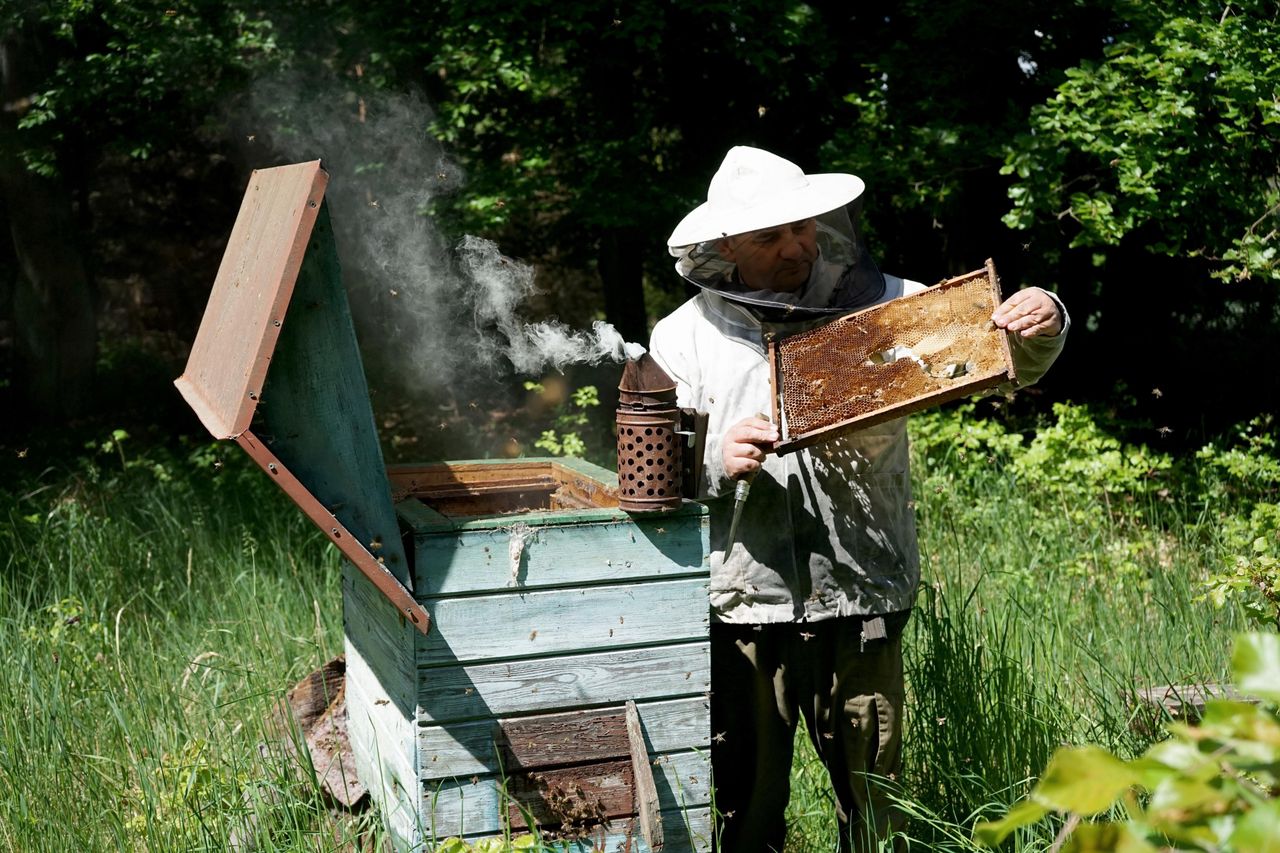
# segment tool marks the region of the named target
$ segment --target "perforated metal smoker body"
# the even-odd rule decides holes
[[[775,448],[780,455],[986,389],[1016,377],[1007,333],[994,325],[989,318],[1000,303],[999,281],[992,260],[988,260],[984,268],[943,282],[927,290],[842,317],[824,326],[768,344],[776,423],[781,423],[782,439]]]

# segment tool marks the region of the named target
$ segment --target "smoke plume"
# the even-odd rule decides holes
[[[504,257],[492,241],[468,235],[459,243],[458,252],[463,272],[477,289],[467,296],[472,305],[483,356],[491,364],[499,356],[506,358],[519,373],[534,374],[551,367],[561,371],[568,364],[583,363],[596,364],[606,360],[618,361],[644,353],[644,347],[626,342],[613,326],[603,321],[595,321],[591,331],[575,331],[558,322],[523,323],[518,317],[518,307],[534,290],[534,272],[532,267]],[[497,334],[485,334],[489,328],[496,329]]]
[[[430,388],[458,385],[476,377],[475,365],[482,364],[497,373],[510,367],[523,374],[638,355],[644,348],[626,343],[611,325],[597,321],[591,330],[573,330],[556,321],[529,323],[521,315],[522,307],[535,290],[533,267],[504,257],[493,242],[469,235],[456,242],[441,235],[427,212],[443,195],[457,191],[466,177],[429,133],[432,111],[418,95],[380,92],[348,82],[295,73],[258,81],[252,89],[247,111],[238,116],[255,167],[320,158],[330,177],[326,194],[346,284],[369,360],[382,360],[398,379]]]

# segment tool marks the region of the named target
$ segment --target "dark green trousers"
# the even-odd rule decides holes
[[[797,720],[802,715],[815,749],[828,772],[835,798],[841,851],[875,850],[878,839],[901,827],[901,818],[871,775],[896,780],[901,769],[901,733],[904,698],[901,634],[909,613],[886,616],[887,638],[864,641],[862,618],[848,617],[813,623],[789,623],[759,626],[712,623],[711,632],[712,702],[712,754],[718,846],[722,853],[782,852],[786,833],[784,812],[790,795],[789,779]]]

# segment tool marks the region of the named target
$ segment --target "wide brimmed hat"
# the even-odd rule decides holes
[[[856,175],[835,173],[807,175],[794,163],[758,148],[738,146],[730,150],[710,183],[707,201],[688,214],[674,230],[668,240],[668,246],[672,249],[810,218],[846,205],[860,196],[866,186]]]

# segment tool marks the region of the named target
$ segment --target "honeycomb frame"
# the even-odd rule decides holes
[[[1002,298],[994,263],[988,258],[984,267],[915,293],[839,318],[812,330],[768,342],[774,422],[780,424],[781,439],[773,449],[781,455],[990,388],[995,385],[1017,380],[1008,335],[989,319]]]

